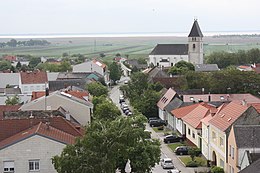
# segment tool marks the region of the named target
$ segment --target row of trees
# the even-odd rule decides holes
[[[163,88],[161,84],[158,83],[154,84],[148,83],[148,75],[140,72],[136,72],[138,73],[134,73],[131,75],[131,79],[128,84],[129,85],[124,85],[120,87],[120,89],[124,94],[127,98],[129,98],[131,105],[134,107],[144,115],[147,117],[153,117],[158,116],[158,110],[156,105],[158,101],[160,98],[160,92],[162,88]]]
[[[240,65],[247,64],[260,63],[260,51],[258,48],[254,48],[247,51],[243,50],[239,50],[239,51],[235,53],[223,52],[225,51],[219,52],[214,52],[206,57],[206,62],[210,64],[218,64],[219,68],[225,68],[231,65]]]
[[[250,93],[256,95],[258,95],[260,84],[260,76],[254,72],[245,72],[237,70],[235,67],[229,67],[229,68],[219,71],[208,73],[189,71],[183,75],[179,77],[175,84],[174,84],[176,88],[179,88],[183,90],[190,89],[199,89],[204,88],[206,92],[207,91],[211,92],[212,93]]]
[[[31,39],[27,41],[18,41],[14,39],[9,40],[11,41],[5,42],[0,43],[0,48],[7,47],[7,46],[10,47],[25,46],[45,46],[51,44],[51,43],[45,40],[33,40]]]
[[[60,156],[55,156],[52,161],[57,172],[62,173],[67,172],[80,173],[84,172],[93,173],[111,173],[118,169],[123,173],[127,160],[130,159],[131,161],[132,172],[141,173],[146,173],[151,172],[151,170],[160,159],[160,142],[157,140],[146,140],[150,133],[145,131],[144,132],[146,119],[139,113],[135,111],[133,116],[129,117],[123,117],[117,107],[107,98],[106,93],[103,95],[98,92],[99,97],[94,97],[93,101],[94,107],[94,112],[91,124],[86,127],[86,132],[83,138],[77,139],[75,144],[66,146]],[[93,87],[88,85],[87,88],[91,88]]]

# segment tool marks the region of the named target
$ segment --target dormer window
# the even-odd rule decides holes
[[[194,101],[194,97],[190,97],[190,101]]]

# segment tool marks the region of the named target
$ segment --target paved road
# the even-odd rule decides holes
[[[175,166],[175,167],[183,173],[194,173],[195,168],[188,168],[183,165],[179,160],[175,154],[168,148],[166,144],[163,143],[163,135],[159,133],[154,132],[152,128],[148,126],[147,124],[146,129],[151,131],[153,133],[151,134],[152,138],[154,138],[159,139],[161,142],[161,158],[163,158],[167,157],[172,159]],[[125,80],[129,80],[129,78],[127,77],[122,77],[120,80],[119,85],[115,86],[110,90],[109,95],[111,99],[119,108],[121,111],[119,101],[119,96],[121,93],[119,89],[119,87],[123,84]],[[159,165],[157,165],[153,168],[152,173],[167,173],[167,170],[161,169],[163,168]]]

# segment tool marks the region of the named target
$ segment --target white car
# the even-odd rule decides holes
[[[168,170],[167,173],[180,173],[182,171],[180,171],[175,168],[175,169]]]
[[[174,166],[171,158],[163,158],[161,161],[161,165],[163,168],[164,169],[174,169]]]

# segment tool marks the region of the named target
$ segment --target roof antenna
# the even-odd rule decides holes
[[[31,110],[31,113],[29,117],[30,121],[30,127],[32,127],[33,121],[34,116],[33,115]]]

